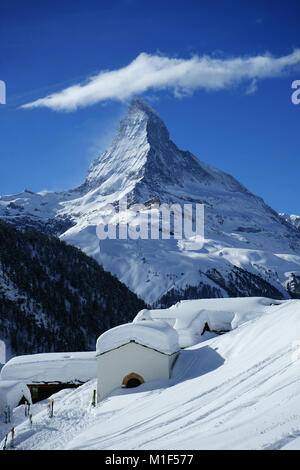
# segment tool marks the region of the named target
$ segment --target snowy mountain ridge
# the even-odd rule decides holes
[[[168,306],[181,298],[222,297],[241,295],[261,295],[276,298],[286,298],[298,295],[300,280],[300,231],[281,217],[259,197],[254,195],[231,176],[201,161],[189,152],[180,150],[170,139],[168,130],[159,115],[142,99],[135,99],[130,104],[128,114],[121,122],[116,135],[108,150],[93,162],[82,185],[70,191],[32,193],[28,190],[20,195],[0,197],[0,217],[20,228],[30,225],[40,230],[60,235],[63,240],[78,247],[95,259],[148,303]],[[194,251],[188,249],[189,240],[141,240],[101,240],[101,252],[95,230],[108,203],[115,205],[126,196],[129,205],[140,203],[150,207],[152,202],[170,204],[205,204],[205,242],[202,249]]]
[[[291,223],[292,225],[298,229],[300,228],[300,216],[293,214],[280,213],[279,215],[287,222]]]

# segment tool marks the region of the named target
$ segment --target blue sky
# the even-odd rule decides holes
[[[292,81],[300,79],[300,67],[297,61],[290,67],[281,67],[277,59],[291,57],[300,45],[300,6],[298,0],[276,1],[185,0],[161,1],[125,0],[101,1],[36,1],[2,0],[0,22],[0,79],[7,83],[7,105],[0,105],[0,152],[1,156],[0,195],[18,193],[27,188],[34,191],[68,189],[82,183],[91,160],[107,147],[132,96],[143,96],[157,110],[169,128],[172,140],[181,148],[190,150],[202,160],[231,174],[279,212],[300,213],[300,153],[299,132],[300,106],[291,103]],[[175,62],[180,67],[189,66],[194,74],[193,83],[189,81],[190,71],[178,80],[179,70],[174,71],[175,76],[164,86],[147,85],[141,92],[134,82],[131,90],[123,93],[122,74],[133,67],[142,52],[142,66],[151,69],[154,61],[160,68],[163,57],[166,75]],[[61,91],[74,85],[84,86],[101,72],[105,73],[101,98],[92,105],[80,98],[74,109],[59,109],[41,104],[26,108],[20,106],[57,94],[63,108]],[[249,58],[266,57],[266,53],[272,56],[267,75],[261,68],[257,79],[251,70],[248,78],[243,76]],[[202,84],[203,56],[208,58],[209,66],[214,67],[216,59],[221,65],[221,85],[210,78]],[[109,96],[105,98],[112,79],[111,70],[120,71],[118,82]],[[239,71],[230,65],[232,59],[240,59]],[[228,68],[232,79],[225,84]],[[194,56],[196,63],[190,63]]]

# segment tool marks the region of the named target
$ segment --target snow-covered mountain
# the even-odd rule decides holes
[[[59,235],[65,241],[78,247],[98,261],[148,303],[168,306],[181,298],[218,297],[258,295],[276,298],[297,297],[300,293],[300,235],[298,229],[281,217],[260,198],[250,192],[231,176],[201,161],[189,152],[180,150],[170,139],[168,130],[159,115],[142,99],[134,99],[130,104],[127,116],[122,120],[116,135],[108,150],[92,163],[84,183],[74,190],[51,193],[47,192],[33,193],[27,190],[19,195],[0,197],[0,217],[19,226],[31,225],[38,229]],[[101,240],[100,245],[95,230],[109,203],[115,205],[126,196],[129,204],[142,203],[150,209],[152,204],[205,204],[205,242],[201,249],[190,251],[190,240],[162,239],[157,240],[131,239]]]

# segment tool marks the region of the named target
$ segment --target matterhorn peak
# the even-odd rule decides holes
[[[118,130],[111,144],[105,153],[93,161],[89,169],[85,184],[89,189],[97,187],[105,183],[105,191],[114,191],[117,186],[123,187],[128,179],[138,181],[142,179],[145,173],[145,166],[151,154],[150,149],[158,149],[169,145],[169,133],[167,128],[157,112],[147,103],[142,98],[135,98],[130,102],[127,115],[120,122]],[[156,169],[158,173],[162,171],[162,162],[157,162],[159,165]]]
[[[150,105],[140,98],[135,98],[130,102],[127,115],[121,121],[115,137],[107,151],[98,158],[91,165],[84,186],[88,190],[100,188],[102,194],[106,196],[109,194],[129,192],[134,189],[134,195],[133,200],[142,200],[146,197],[151,198],[156,196],[160,198],[171,190],[172,194],[175,189],[194,186],[198,195],[201,186],[215,183],[217,187],[226,185],[241,190],[240,185],[230,177],[202,162],[189,152],[182,151],[169,139],[169,131],[160,116]],[[169,193],[167,200],[171,197]]]
[[[146,101],[141,98],[135,98],[131,100],[128,109],[128,113],[124,120],[120,123],[131,126],[137,125],[139,123],[143,122],[147,124],[144,130],[148,133],[148,138],[155,141],[160,140],[169,140],[169,132],[166,126],[163,121],[159,115]]]
[[[144,99],[140,98],[135,98],[131,100],[131,101],[128,108],[128,115],[133,115],[137,113],[144,113],[144,114],[147,120],[151,119],[159,124],[161,124],[165,126],[160,116]]]
[[[138,111],[142,111],[149,115],[149,116],[154,115],[160,118],[159,114],[143,99],[138,97],[137,98],[133,98],[130,102],[128,109],[129,114],[130,113]]]
[[[158,114],[143,99],[135,98],[129,105],[128,113],[121,121],[114,139],[108,149],[91,164],[85,183],[73,190],[53,193],[43,192],[33,194],[27,191],[18,195],[0,197],[0,219],[15,223],[21,229],[29,226],[52,233],[59,234],[65,241],[78,247],[97,260],[149,304],[172,301],[190,296],[262,296],[274,299],[298,295],[300,283],[299,229],[281,218],[258,197],[251,193],[231,176],[200,160],[190,152],[180,150],[170,138],[167,128]],[[175,239],[170,232],[170,239],[130,239],[101,238],[101,252],[96,229],[112,208],[126,217],[126,207],[135,210],[137,203],[146,209],[144,215],[150,218],[151,206],[155,204],[171,215],[172,211],[184,216],[186,205],[195,212],[198,205],[204,206],[204,247],[192,253],[188,248],[192,238],[186,240]]]

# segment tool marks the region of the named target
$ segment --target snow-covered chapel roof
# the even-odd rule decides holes
[[[18,356],[11,359],[5,364],[1,371],[0,380],[21,380],[27,384],[40,383],[78,383],[85,382],[96,377],[96,356],[95,351],[88,351],[86,352],[44,353],[29,355]]]
[[[102,334],[98,339],[96,345],[96,354],[99,355],[124,345],[133,341],[144,346],[151,348],[168,355],[175,353],[179,350],[178,337],[177,332],[164,321],[146,321],[124,324],[111,329]]]

